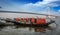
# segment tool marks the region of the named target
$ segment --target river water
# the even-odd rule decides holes
[[[57,28],[55,24],[55,27],[54,24],[52,24],[48,27],[29,27],[17,26],[0,26],[0,35],[60,35],[60,23],[59,25],[60,21],[59,23],[60,20],[58,18],[56,21],[56,24],[58,24]]]

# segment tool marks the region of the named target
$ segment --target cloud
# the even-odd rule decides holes
[[[5,10],[12,11],[16,11],[27,12],[31,12],[38,13],[47,14],[54,15],[58,15],[60,14],[51,10],[50,12],[50,9],[48,14],[47,12],[48,11],[46,10],[50,8],[46,8],[48,6],[46,5],[52,6],[56,6],[58,5],[48,4],[55,1],[60,1],[58,0],[44,0],[41,2],[36,2],[35,4],[31,3],[23,4],[22,5],[18,4],[12,2],[11,4],[9,1],[10,5],[9,6],[6,2],[6,6],[1,5],[5,8],[0,9],[1,10]],[[4,3],[4,2],[3,1],[3,3]]]
[[[57,1],[59,0],[43,0],[42,2],[38,2],[34,4],[30,4],[36,6],[41,6],[47,4],[51,2]]]
[[[32,3],[25,4],[21,6],[21,8],[22,10],[20,11],[29,11],[32,12],[30,11],[35,12],[38,11],[36,12],[46,11],[47,9],[47,5],[51,6],[54,4],[50,2],[59,1],[57,0],[45,0],[42,2],[38,2],[34,4]],[[55,6],[57,6],[57,5],[53,5]],[[51,4],[50,5],[50,3],[51,3]]]

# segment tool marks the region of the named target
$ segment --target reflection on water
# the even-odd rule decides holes
[[[15,26],[0,26],[0,34],[3,35],[57,35],[53,33],[57,31],[53,29],[55,28],[47,27],[27,27]]]

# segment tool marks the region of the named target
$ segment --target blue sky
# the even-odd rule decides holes
[[[60,0],[0,0],[0,6],[3,8],[0,8],[0,10],[4,10],[13,11],[18,11],[21,12],[19,11],[24,12],[31,12],[40,13],[53,15],[60,15]]]
[[[44,0],[11,0],[14,2],[21,4],[33,3],[35,3],[39,1],[42,2]]]

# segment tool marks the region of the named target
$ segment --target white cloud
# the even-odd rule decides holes
[[[31,12],[40,13],[47,14],[46,8],[45,10],[44,7],[45,5],[55,1],[59,1],[57,0],[45,0],[41,2],[36,2],[35,4],[31,3],[26,4],[22,5],[20,5],[13,3],[12,5],[6,6],[0,10],[4,10],[15,11],[20,11],[24,12],[22,11],[27,12]],[[50,11],[50,15],[60,15],[57,13],[52,11],[51,13]],[[40,10],[44,9],[43,10],[43,11]],[[56,6],[57,6],[57,5],[56,4]],[[48,12],[48,14],[49,14],[49,13]]]
[[[59,1],[57,0],[44,0],[41,2],[36,2],[35,4],[31,3],[25,4],[21,6],[22,5],[18,5],[15,3],[11,3],[8,7],[8,5],[5,6],[5,4],[3,1],[4,4],[3,6],[4,8],[2,9],[8,10],[12,10],[23,11],[30,11],[30,9],[34,9],[33,11],[40,7],[44,7],[44,5],[54,1]],[[7,4],[9,3],[6,3],[6,5]],[[31,10],[31,11],[32,11],[33,10]]]
[[[42,2],[38,2],[34,4],[30,4],[30,5],[37,6],[41,6],[49,3],[55,1],[59,1],[57,0],[43,0]]]
[[[21,11],[26,11],[35,12],[41,12],[41,8],[42,9],[45,11],[47,9],[44,9],[45,6],[50,3],[55,1],[59,1],[57,0],[45,0],[42,2],[38,2],[34,4],[32,3],[25,4],[21,6],[21,10],[22,9]],[[57,6],[56,4],[55,6]],[[52,6],[52,5],[51,4],[51,6]]]

